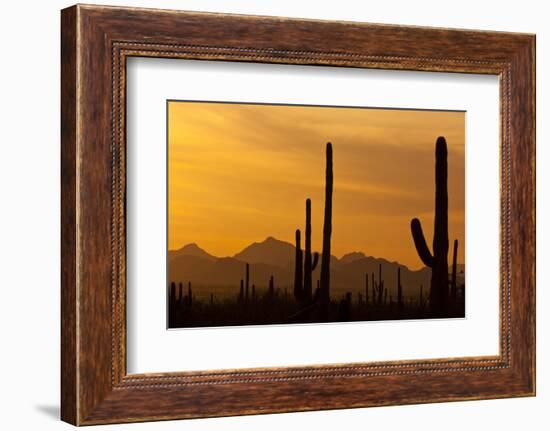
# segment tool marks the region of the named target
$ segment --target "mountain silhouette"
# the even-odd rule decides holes
[[[169,250],[169,257],[170,259],[182,256],[193,256],[203,258],[208,260],[213,261],[218,258],[208,253],[197,245],[196,243],[187,244],[187,245],[177,250]]]
[[[177,250],[169,251],[169,281],[186,283],[190,280],[195,287],[195,291],[200,295],[201,289],[206,290],[214,288],[234,288],[233,295],[239,289],[240,279],[244,279],[246,262],[250,264],[250,283],[256,285],[258,289],[266,289],[270,276],[274,276],[276,287],[292,290],[294,275],[294,263],[295,247],[290,243],[269,237],[263,241],[251,244],[232,257],[215,257],[202,249],[196,244],[189,244]],[[341,259],[331,256],[331,287],[336,298],[347,291],[364,294],[366,273],[369,278],[369,297],[371,293],[373,272],[377,283],[379,268],[382,264],[382,278],[389,295],[397,296],[397,268],[401,269],[401,280],[404,295],[415,297],[419,295],[420,286],[423,285],[424,295],[429,291],[431,270],[425,267],[419,270],[412,270],[397,262],[391,262],[385,259],[368,256],[361,252],[354,252],[344,255]],[[459,282],[464,281],[464,264],[459,264],[457,269]],[[318,266],[312,276],[315,285],[320,276]]]
[[[365,254],[361,252],[350,252],[352,253],[345,254],[339,261],[340,264],[345,264],[353,262],[353,261],[361,259],[365,257]]]
[[[271,265],[283,267],[293,263],[295,252],[295,247],[291,244],[271,237],[267,237],[263,242],[255,242],[244,249],[234,256],[235,259],[253,264],[260,263],[265,263]]]

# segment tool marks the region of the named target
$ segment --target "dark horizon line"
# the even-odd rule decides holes
[[[246,105],[269,106],[305,107],[326,108],[364,109],[379,110],[402,111],[436,112],[462,113],[466,113],[466,110],[427,108],[416,108],[394,107],[366,106],[340,105],[330,105],[308,104],[292,103],[270,102],[257,102],[235,101],[198,100],[182,99],[166,99],[166,103],[167,105],[172,102],[179,103],[225,104],[232,105]]]

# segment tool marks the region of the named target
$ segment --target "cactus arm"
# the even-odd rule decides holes
[[[314,271],[317,266],[319,259],[319,255],[316,251],[313,255],[313,257],[311,267],[311,271]]]
[[[423,263],[429,267],[433,267],[434,259],[430,252],[425,239],[420,221],[415,217],[411,222],[411,230],[415,246],[418,254]]]

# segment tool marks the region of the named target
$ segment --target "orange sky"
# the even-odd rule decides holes
[[[334,154],[334,181],[332,253],[338,257],[353,251],[397,261],[412,268],[421,268],[422,264],[416,253],[410,231],[410,218],[420,217],[430,248],[432,242],[434,199],[434,149],[437,136],[444,135],[448,143],[449,240],[459,239],[459,262],[463,262],[465,219],[465,114],[461,112],[418,111],[188,102],[168,102],[168,141],[168,231],[169,250],[194,242],[209,253],[219,256],[233,255],[253,242],[259,242],[270,236],[293,243],[296,228],[304,230],[305,198],[312,198],[312,247],[321,251],[324,195],[325,144],[332,141]]]

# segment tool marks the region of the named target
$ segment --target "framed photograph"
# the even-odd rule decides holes
[[[527,396],[535,395],[535,35],[81,5],[62,10],[62,287],[62,420],[81,425]]]
[[[465,317],[465,267],[457,246],[464,244],[465,112],[321,106],[206,102],[170,100],[167,107],[168,115],[168,329],[177,328],[368,321]],[[418,207],[434,221],[433,252],[429,249],[419,219],[406,219]],[[449,230],[461,239],[454,239],[451,266],[449,260]],[[445,133],[435,141],[435,151],[427,145],[435,130]],[[334,145],[321,140],[328,135],[335,141]],[[380,257],[366,256],[361,247]]]

